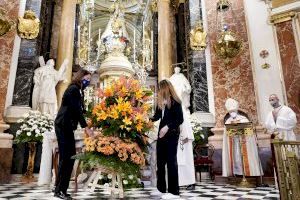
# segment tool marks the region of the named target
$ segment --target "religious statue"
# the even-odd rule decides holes
[[[225,129],[223,136],[222,162],[222,176],[229,177],[227,176],[240,175],[251,176],[259,176],[263,175],[263,171],[261,167],[261,162],[258,153],[257,143],[255,134],[252,128],[247,128],[243,129],[241,134],[238,133],[237,129]],[[243,112],[239,110],[239,103],[235,100],[230,98],[226,100],[225,106],[228,112],[224,119],[225,125],[242,124],[250,123],[248,116]],[[242,146],[240,146],[240,141],[241,139]],[[244,161],[242,164],[242,155]],[[241,149],[244,151],[241,154]],[[244,165],[244,170],[242,169]]]
[[[193,145],[194,137],[192,127],[190,120],[190,113],[189,109],[190,105],[190,99],[191,87],[189,82],[185,76],[181,73],[179,66],[174,68],[175,73],[170,77],[170,81],[172,84],[177,94],[182,102],[183,117],[184,121],[180,127],[180,134],[178,143],[177,154],[178,170],[179,182],[179,186],[184,186],[188,188],[193,188],[195,183],[195,171],[194,164],[193,149]]]
[[[185,74],[180,73],[180,67],[175,67],[174,69],[175,73],[170,77],[170,81],[172,84],[176,92],[180,99],[181,99],[184,110],[188,113],[190,113],[189,109],[190,105],[190,100],[191,86],[189,82],[185,76],[183,75]]]
[[[57,99],[55,87],[59,81],[64,81],[65,77],[66,68],[68,64],[68,59],[65,59],[62,65],[58,71],[53,68],[55,64],[53,59],[48,60],[46,64],[44,64],[44,60],[42,56],[39,59],[41,66],[34,71],[34,87],[32,97],[32,106],[33,110],[38,110],[44,114],[49,114],[53,119],[57,111]]]

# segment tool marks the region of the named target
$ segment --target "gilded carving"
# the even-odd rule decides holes
[[[190,46],[192,50],[197,50],[195,51],[203,50],[205,49],[207,45],[206,42],[206,38],[207,34],[203,29],[203,25],[202,27],[201,22],[198,22],[196,26],[190,31]]]
[[[289,11],[291,12],[287,12],[276,14],[271,16],[269,20],[271,24],[276,24],[291,20],[293,18],[296,16],[296,12],[294,11]]]
[[[0,9],[0,36],[3,36],[4,35],[12,29],[14,25],[14,22],[12,20],[8,19],[6,15],[7,13],[8,12],[1,8]]]
[[[157,4],[157,0],[152,0],[151,4],[151,8],[152,12],[158,12]]]
[[[24,17],[19,17],[18,30],[19,35],[21,38],[28,39],[34,39],[38,36],[39,32],[39,29],[40,21],[36,16],[34,12],[30,10],[26,11],[25,12]]]

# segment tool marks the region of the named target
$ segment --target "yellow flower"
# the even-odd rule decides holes
[[[148,103],[145,103],[142,105],[142,109],[147,112],[151,107],[152,106]]]
[[[109,87],[104,90],[104,94],[107,98],[108,97],[112,96],[113,92],[111,88]]]
[[[135,97],[137,100],[141,100],[144,95],[143,91],[140,89],[139,90],[135,92]]]
[[[126,127],[124,125],[120,125],[120,127],[122,130]]]
[[[122,94],[126,95],[128,92],[127,88],[124,86],[123,86],[120,91]]]
[[[137,121],[139,121],[143,120],[143,115],[142,115],[139,113],[137,113],[135,117],[136,122]]]
[[[116,109],[112,109],[110,113],[110,117],[114,119],[117,119],[119,116],[119,114],[117,110]]]
[[[129,119],[131,118],[126,117],[121,121],[123,121],[125,125],[131,125],[132,123],[133,122]]]
[[[117,104],[122,104],[124,99],[121,97],[120,96],[117,100]]]
[[[108,116],[106,112],[103,111],[101,112],[97,115],[99,120],[106,120]]]
[[[138,123],[136,126],[136,130],[139,132],[141,132],[143,128],[143,124],[142,123]]]

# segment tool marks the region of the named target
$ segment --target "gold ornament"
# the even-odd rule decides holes
[[[4,35],[12,29],[14,25],[14,22],[12,20],[8,19],[6,15],[7,13],[8,12],[1,8],[0,9],[0,36],[3,36]]]
[[[34,167],[34,163],[36,152],[36,142],[28,142],[29,150],[29,155],[28,159],[27,170],[25,174],[23,175],[22,180],[26,182],[31,182],[35,181],[35,179],[33,173]]]
[[[226,30],[224,30],[220,35],[213,47],[216,53],[220,58],[224,59],[224,62],[227,66],[227,64],[231,64],[231,59],[238,55],[238,54],[241,50],[242,46],[242,42],[236,39],[235,35],[233,32]]]
[[[203,29],[203,25],[202,27],[201,22],[199,22],[190,32],[190,46],[192,50],[197,50],[195,51],[203,50],[205,49],[207,45],[206,42],[206,38],[207,34],[206,33]]]
[[[39,32],[39,29],[40,21],[36,16],[34,12],[30,10],[26,11],[25,12],[24,17],[19,17],[18,31],[21,38],[28,39],[34,39],[38,36]]]

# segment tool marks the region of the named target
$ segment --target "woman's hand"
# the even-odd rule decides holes
[[[89,137],[93,137],[94,135],[93,130],[89,129],[91,128],[86,127],[85,130],[86,135]]]
[[[169,128],[167,125],[165,126],[160,130],[159,134],[159,138],[163,138],[168,131],[169,129]]]

